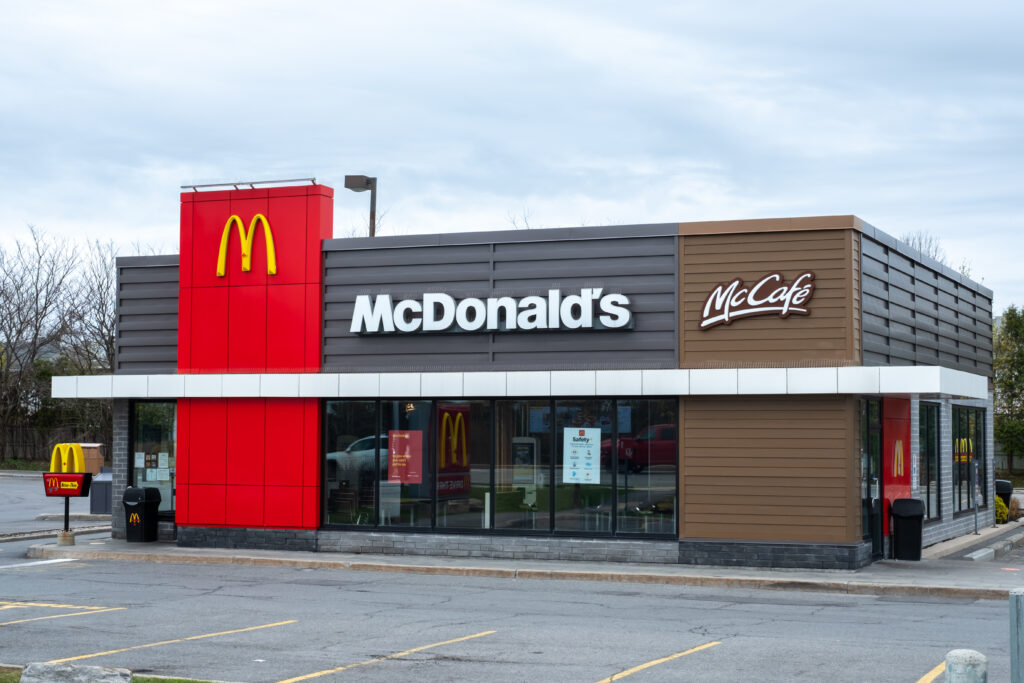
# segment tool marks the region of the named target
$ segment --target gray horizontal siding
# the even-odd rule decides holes
[[[878,231],[873,239],[866,234],[862,240],[861,272],[863,364],[871,366],[898,365],[939,365],[988,376],[992,374],[992,292],[933,260],[922,257],[913,250]]]
[[[179,259],[177,255],[124,257],[117,259],[117,327],[115,347],[115,374],[137,374],[175,372],[177,368],[177,356]]]
[[[323,370],[328,371],[429,371],[545,369],[662,368],[678,367],[677,296],[677,225],[458,234],[367,239],[340,239],[325,241]],[[621,292],[630,297],[635,329],[627,331],[552,331],[467,334],[353,335],[349,330],[356,295],[390,293],[394,299],[420,298],[424,292],[442,291],[456,298],[546,294],[549,288],[560,288],[564,294],[578,293],[582,287],[603,287],[605,292]]]

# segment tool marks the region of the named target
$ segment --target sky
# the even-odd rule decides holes
[[[345,173],[378,177],[378,235],[816,215],[853,214],[896,237],[921,230],[939,239],[953,268],[968,262],[972,277],[993,290],[995,312],[1024,303],[1024,3],[1004,2],[572,2],[253,2],[0,2],[0,242],[25,238],[29,225],[68,240],[112,240],[127,252],[134,245],[160,253],[177,253],[179,187],[183,184],[310,177],[335,188],[335,236],[365,234],[369,196],[343,190]]]

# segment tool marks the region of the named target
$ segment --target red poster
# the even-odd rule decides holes
[[[910,400],[904,399],[884,398],[883,403],[883,467],[882,465],[884,503],[883,516],[883,535],[889,536],[889,509],[893,500],[911,497],[910,407]]]
[[[411,484],[421,484],[423,477],[423,447],[423,438],[422,431],[416,430],[389,430],[388,435],[388,482]]]
[[[470,457],[468,437],[469,405],[463,404],[449,404],[439,403],[438,408],[438,469],[437,490],[439,498],[466,498],[470,491]]]

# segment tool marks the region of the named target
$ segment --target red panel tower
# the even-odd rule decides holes
[[[319,371],[321,350],[322,240],[332,238],[333,190],[320,184],[256,189],[181,193],[178,373],[298,373]],[[178,403],[178,459],[176,523],[185,526],[232,526],[256,528],[318,528],[320,521],[319,440],[319,406],[317,398],[181,398]]]

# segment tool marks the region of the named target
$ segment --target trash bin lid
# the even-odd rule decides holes
[[[152,502],[159,503],[161,500],[161,494],[158,488],[151,487],[147,487],[143,489],[144,493],[144,500],[147,502]]]
[[[905,518],[923,517],[925,509],[924,502],[918,499],[895,499],[891,505],[890,511],[893,516]]]
[[[122,498],[123,502],[128,503],[138,503],[145,500],[145,491],[143,488],[135,487],[127,487],[124,491]]]
[[[1010,494],[1013,490],[1013,485],[1011,481],[1007,480],[995,480],[995,488],[997,493],[1005,493]]]

